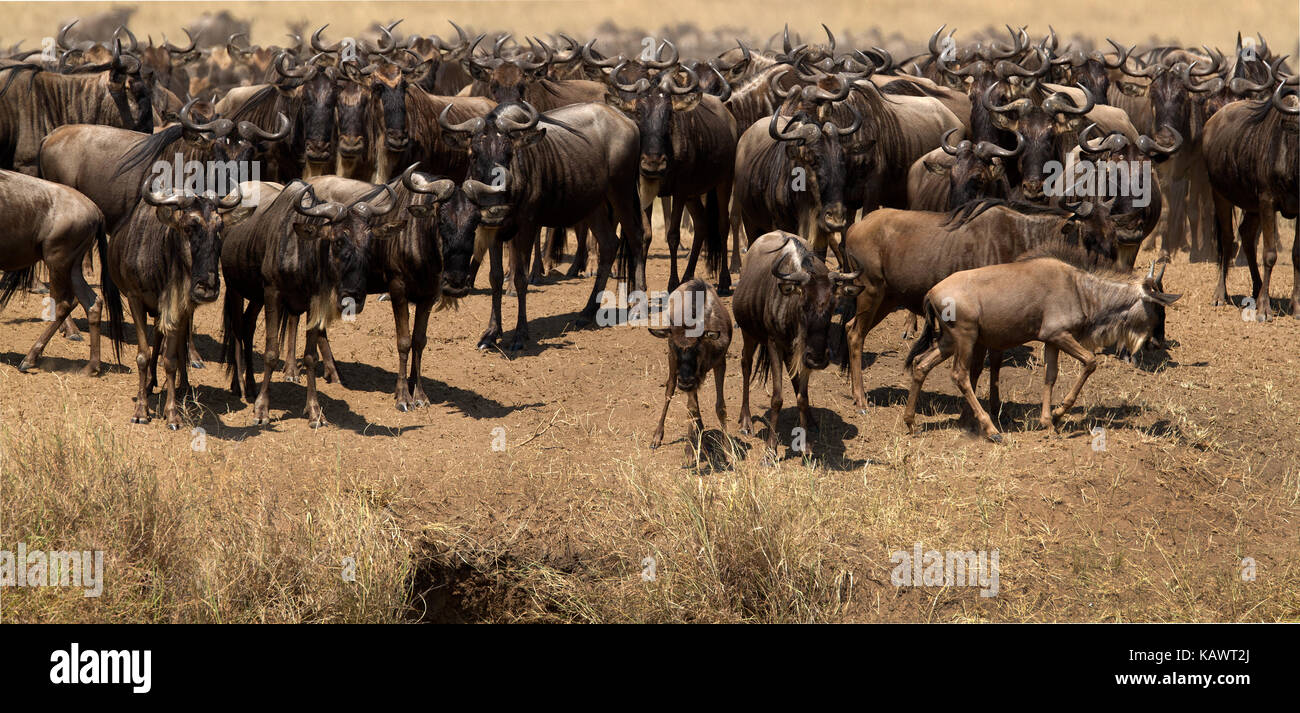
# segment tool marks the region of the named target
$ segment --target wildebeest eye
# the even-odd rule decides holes
[[[720,332],[715,330],[709,330],[704,332],[705,338],[717,341],[720,337]]]
[[[800,290],[800,286],[798,284],[787,282],[781,282],[778,287],[782,295],[790,295]]]

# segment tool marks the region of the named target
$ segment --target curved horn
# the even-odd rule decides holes
[[[454,105],[449,103],[438,116],[438,125],[445,131],[455,133],[464,133],[471,134],[481,130],[487,121],[482,117],[474,117],[464,122],[457,124],[450,124],[448,121],[448,113]]]
[[[606,77],[606,80],[613,86],[624,93],[639,94],[648,89],[650,85],[648,79],[642,78],[631,84],[625,84],[618,79],[619,74],[623,71],[628,62],[624,60],[617,65]]]
[[[698,74],[692,69],[683,65],[680,70],[687,75],[687,82],[684,86],[680,86],[675,82],[676,72],[665,72],[660,80],[659,84],[660,88],[672,95],[685,95],[699,90],[699,81]]]
[[[79,22],[79,19],[73,19],[61,28],[57,34],[56,39],[56,45],[60,50],[70,51],[76,48],[68,44],[67,34],[70,29]]]
[[[803,93],[804,97],[810,101],[817,103],[831,103],[840,101],[847,97],[852,87],[852,81],[838,75],[824,75],[827,77],[832,77],[839,81],[840,85],[839,89],[833,92],[822,88],[818,85],[809,86],[804,88]]]
[[[232,210],[242,202],[242,192],[238,183],[235,183],[231,191],[225,196],[217,201],[217,209],[222,212]]]
[[[418,161],[407,168],[401,175],[402,184],[411,192],[433,196],[435,202],[442,202],[450,198],[455,189],[456,185],[451,179],[443,179],[433,180],[429,175],[416,170],[419,165]]]
[[[392,211],[396,205],[397,199],[395,190],[385,182],[378,189],[348,205],[347,209],[364,218],[380,217]],[[386,194],[388,200],[387,207],[381,209],[376,207],[375,203],[380,193]]]
[[[584,62],[595,67],[606,68],[612,68],[616,66],[620,63],[621,59],[618,57],[602,59],[597,59],[592,53],[596,39],[592,39],[586,44],[582,48],[581,54]]]
[[[781,265],[787,257],[783,255],[774,261],[770,271],[773,276],[782,281],[793,281],[802,284],[806,284],[810,281],[811,277],[801,266],[792,271],[786,272],[781,271]]]
[[[656,60],[642,62],[644,66],[650,69],[666,69],[677,63],[679,56],[678,50],[671,41],[665,39],[656,51]],[[669,49],[670,53],[667,59],[658,59],[658,58],[665,46]]]
[[[247,39],[247,33],[236,33],[229,36],[226,45],[227,53],[233,56],[247,57],[252,51],[251,47],[247,49],[240,49],[235,43],[236,38],[243,36]]]
[[[769,88],[773,93],[777,97],[783,101],[796,91],[798,90],[798,84],[792,85],[789,89],[783,90],[780,87],[780,79],[788,74],[791,70],[787,68],[782,71],[775,71],[768,75],[768,82]]]
[[[540,48],[544,53],[544,58],[538,61],[529,61],[521,58],[515,60],[515,64],[521,69],[525,71],[535,71],[548,66],[554,58],[554,54],[550,47],[539,39],[536,42],[540,44]],[[529,37],[528,42],[533,56],[537,56],[534,47],[534,39]]]
[[[860,111],[854,104],[850,103],[848,107],[850,111],[854,116],[854,120],[849,126],[841,128],[835,126],[838,135],[842,137],[851,135],[857,132],[861,127],[863,121],[863,117]]]
[[[828,49],[831,54],[834,53],[836,46],[836,40],[833,34],[829,28],[825,23],[821,24],[828,38]]]
[[[1085,115],[1095,107],[1095,99],[1087,87],[1080,83],[1075,86],[1082,91],[1084,98],[1084,106],[1080,107],[1074,105],[1072,99],[1062,92],[1056,93],[1046,99],[1042,104],[1042,108],[1049,113],[1060,113],[1068,115]]]
[[[1274,108],[1286,115],[1295,115],[1300,114],[1300,105],[1292,107],[1287,105],[1283,100],[1283,92],[1289,85],[1285,83],[1279,83],[1271,97],[1271,101]]]
[[[1191,76],[1206,76],[1218,74],[1222,67],[1223,61],[1222,54],[1216,51],[1211,50],[1203,45],[1202,48],[1211,59],[1209,67],[1204,71],[1199,71],[1191,72]],[[1193,67],[1188,69],[1193,69],[1195,65],[1200,64],[1200,61],[1193,63]]]
[[[449,24],[456,30],[460,44],[457,48],[447,48],[450,49],[464,49],[468,47],[471,41],[467,33],[459,26],[455,22],[448,20]]]
[[[147,204],[155,206],[165,206],[169,207],[174,206],[188,206],[193,200],[193,196],[188,196],[182,192],[168,191],[164,193],[151,190],[147,190],[142,193],[141,197]]]
[[[198,98],[191,98],[181,109],[179,113],[179,119],[183,127],[188,130],[196,132],[212,132],[221,134],[228,133],[231,127],[231,122],[226,119],[215,118],[210,122],[199,124],[194,122],[191,118],[191,110],[193,106],[198,101]]]
[[[1194,62],[1190,65],[1184,65],[1180,76],[1183,83],[1188,91],[1195,93],[1215,92],[1222,88],[1224,82],[1222,78],[1217,76],[1203,84],[1198,84],[1193,80],[1192,76],[1207,76],[1202,73],[1193,75],[1193,70],[1200,62]]]
[[[524,122],[518,122],[508,118],[503,115],[498,115],[495,120],[496,127],[504,132],[511,133],[525,131],[536,127],[540,119],[540,113],[532,105],[525,101],[522,101],[516,104],[526,112],[527,118]]]
[[[1124,66],[1129,56],[1136,46],[1133,46],[1126,49],[1121,45],[1117,43],[1112,39],[1108,37],[1107,41],[1115,49],[1117,58],[1114,63],[1108,60],[1103,60],[1104,65],[1108,68],[1113,69],[1120,68]]]
[[[725,103],[731,98],[733,91],[729,83],[716,66],[710,65],[710,69],[718,78],[720,85],[720,94],[716,95],[719,100]]]
[[[266,132],[252,122],[244,121],[239,123],[238,129],[240,136],[249,141],[256,139],[267,141],[280,141],[287,137],[291,128],[291,122],[284,113],[278,113],[278,128],[272,132]]]
[[[138,51],[138,40],[130,30],[124,25],[120,25],[115,30],[113,34],[113,38],[118,38],[121,34],[125,34],[129,40],[130,46],[124,49],[128,52],[134,53]],[[191,47],[189,51],[193,49],[193,42]]]
[[[290,57],[288,52],[281,51],[277,53],[274,65],[278,74],[287,79],[302,79],[306,80],[311,78],[315,75],[316,69],[316,65],[310,61],[301,65],[301,69],[290,69],[287,63]],[[315,55],[318,57],[325,53]]]
[[[946,22],[932,34],[927,45],[930,53],[933,57],[937,57],[941,55],[942,51],[939,45],[939,36],[946,27]],[[955,28],[947,35],[947,39],[951,39],[955,33]]]
[[[976,145],[974,149],[974,153],[978,158],[987,160],[993,157],[1010,158],[1017,156],[1023,150],[1025,142],[1022,134],[1018,131],[1014,133],[1016,140],[1016,147],[1010,150],[1006,149],[995,143],[991,142],[981,142]]]
[[[1089,136],[1100,129],[1095,122],[1090,124],[1078,134],[1077,143],[1081,151],[1090,154],[1094,154],[1117,151],[1123,149],[1127,144],[1127,139],[1122,133],[1116,132],[1102,138],[1094,142],[1089,140]]]
[[[1183,136],[1171,126],[1164,127],[1173,137],[1172,144],[1168,146],[1163,146],[1159,144],[1153,139],[1145,135],[1140,135],[1137,142],[1137,147],[1143,152],[1147,154],[1157,153],[1166,154],[1171,154],[1177,152],[1183,143]]]
[[[343,215],[346,209],[341,203],[330,201],[321,201],[316,195],[313,188],[310,184],[303,184],[307,186],[294,206],[296,212],[309,217],[325,217],[329,222],[333,222]],[[310,203],[303,205],[303,199],[309,199]]]
[[[787,141],[797,141],[800,145],[814,138],[821,132],[817,125],[805,123],[807,116],[802,112],[794,117],[790,117],[783,130],[778,127],[778,121],[781,117],[777,112],[770,117],[768,128],[769,135],[778,142]]]
[[[981,104],[986,110],[996,113],[1007,113],[1015,111],[1023,111],[1032,108],[1033,102],[1027,98],[1021,98],[1004,105],[995,105],[992,101],[992,97],[993,93],[998,86],[998,82],[994,82],[985,91],[981,96]]]
[[[962,127],[953,127],[946,132],[941,139],[941,147],[944,152],[954,157],[958,155],[961,151],[970,147],[971,143],[969,139],[965,139],[955,146],[949,143],[949,137],[953,134],[959,131]]]
[[[481,197],[486,196],[505,194],[509,188],[506,185],[492,186],[473,179],[469,179],[464,182],[463,187],[466,194],[472,202],[478,203]]]
[[[196,38],[192,32],[187,28],[182,28],[187,35],[190,41],[189,46],[183,48],[174,46],[164,38],[164,42],[163,46],[170,54],[177,55],[182,55],[190,53],[195,49],[197,42]],[[134,37],[131,37],[134,45]],[[127,34],[131,35],[128,29]]]
[[[999,78],[1004,79],[1010,76],[1031,77],[1041,77],[1045,75],[1051,66],[1046,51],[1041,48],[1035,48],[1034,51],[1039,60],[1039,68],[1035,70],[1029,70],[1017,63],[1006,60],[999,61],[996,66],[996,72]]]
[[[328,23],[322,26],[311,35],[310,44],[313,50],[318,53],[337,53],[341,48],[341,42],[337,42],[330,46],[325,46],[321,44],[321,35],[328,26]]]

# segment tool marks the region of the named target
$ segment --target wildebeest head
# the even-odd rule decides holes
[[[980,100],[991,113],[994,124],[999,128],[1020,134],[1024,142],[1017,164],[1021,178],[1019,191],[1028,200],[1042,200],[1049,161],[1063,161],[1068,148],[1062,140],[1063,136],[1076,133],[1085,126],[1087,114],[1096,105],[1089,89],[1080,85],[1084,100],[1083,107],[1075,105],[1068,95],[1058,93],[1048,96],[1038,104],[1028,95],[1001,105],[992,103],[992,95],[998,85],[993,84]]]
[[[343,308],[350,302],[358,314],[363,310],[367,291],[366,285],[372,241],[391,239],[405,228],[405,221],[385,222],[380,220],[396,206],[394,191],[389,185],[382,185],[349,204],[320,200],[311,186],[302,192],[294,206],[296,212],[307,219],[293,222],[292,229],[299,240],[316,242],[328,257],[325,263],[330,284],[337,285],[338,304],[331,307]],[[387,194],[387,199],[380,208],[379,194]]]
[[[1114,199],[1104,201],[1089,200],[1065,206],[1069,213],[1061,228],[1061,233],[1070,242],[1079,246],[1089,253],[1103,257],[1113,263],[1117,257],[1117,239],[1116,226],[1112,214]]]
[[[240,189],[236,185],[233,191],[219,199],[212,193],[196,195],[188,192],[168,193],[146,190],[142,196],[144,202],[154,207],[156,218],[167,228],[183,238],[185,246],[175,255],[188,265],[190,276],[189,298],[196,303],[207,303],[217,300],[220,288],[220,259],[223,229],[232,227],[252,213],[251,209],[235,210],[242,200]]]
[[[848,218],[844,200],[845,189],[848,178],[848,156],[843,143],[846,138],[854,134],[862,124],[862,117],[857,108],[850,104],[855,120],[849,126],[841,128],[831,121],[818,123],[806,114],[800,113],[790,118],[783,128],[778,125],[780,117],[774,113],[769,122],[769,135],[784,146],[787,157],[806,173],[808,185],[817,201],[816,219],[821,229],[828,232],[840,231],[846,227]]]
[[[509,35],[501,35],[494,44],[492,53],[484,58],[471,53],[461,62],[472,78],[487,85],[488,95],[499,104],[504,104],[523,101],[526,87],[531,83],[539,81],[547,76],[550,64],[554,57],[553,49],[543,43],[539,50],[533,40],[529,40],[530,52],[516,52],[511,56],[503,56],[503,47],[509,39]]]
[[[1156,62],[1130,70],[1126,65],[1120,68],[1128,75],[1150,79],[1148,85],[1129,85],[1129,91],[1144,90],[1151,106],[1153,125],[1158,128],[1155,139],[1167,144],[1173,140],[1172,130],[1184,137],[1196,137],[1200,127],[1193,124],[1198,95],[1218,92],[1225,83],[1218,75],[1223,63],[1222,54],[1205,49],[1210,58],[1208,62],[1188,52],[1175,54],[1168,63]]]
[[[800,370],[825,368],[837,354],[832,353],[831,344],[843,345],[843,337],[832,338],[832,319],[835,314],[851,315],[856,297],[864,288],[853,281],[861,274],[859,270],[849,273],[831,272],[822,260],[797,239],[790,236],[778,250],[784,255],[773,261],[770,273],[776,282],[777,292],[772,298],[778,301],[777,312],[792,315],[793,350],[789,358],[798,360],[796,365]],[[843,322],[836,329],[843,331]]]
[[[371,92],[368,86],[354,81],[344,81],[337,94],[335,119],[337,135],[337,149],[340,156],[349,159],[356,159],[364,156],[369,150],[369,124]]]
[[[643,77],[630,84],[620,82],[620,74],[627,65],[624,61],[609,74],[609,84],[615,91],[607,95],[607,102],[625,112],[636,121],[640,135],[640,173],[647,178],[656,179],[663,177],[669,170],[673,155],[672,147],[674,123],[674,113],[691,111],[697,107],[702,97],[698,77],[691,68],[682,67],[679,72],[687,78],[684,86],[677,82],[678,72],[669,70],[655,76],[653,81]]]
[[[300,94],[302,109],[300,116],[302,137],[306,162],[314,164],[326,163],[332,159],[335,135],[335,113],[339,90],[339,76],[337,68],[323,63],[327,58],[326,53],[318,53],[307,62],[305,68],[290,71],[284,67],[284,54],[276,63],[277,70],[281,75],[302,80]]]
[[[709,370],[715,367],[719,358],[725,358],[732,336],[732,324],[730,316],[713,289],[703,280],[696,278],[681,285],[669,295],[665,308],[669,326],[648,329],[652,335],[667,340],[671,357],[677,366],[676,386],[686,393],[696,391]]]
[[[463,197],[454,181],[447,179],[435,179],[427,174],[416,171],[418,163],[408,167],[400,177],[402,184],[415,196],[426,196],[426,199],[408,204],[407,211],[412,216],[416,233],[423,236],[435,236],[441,261],[443,293],[453,298],[465,295],[469,289],[469,283],[472,278],[470,267],[474,246],[474,232],[477,222],[477,207]],[[448,215],[449,211],[461,211],[456,215]]]
[[[1015,149],[1007,150],[990,141],[973,142],[969,139],[964,139],[955,146],[950,143],[950,136],[960,129],[954,127],[944,134],[940,148],[954,159],[951,163],[925,161],[926,171],[947,177],[949,186],[947,208],[951,210],[979,197],[1004,196],[1009,193],[1004,162],[1016,157],[1023,148],[1024,140],[1020,134],[1015,134],[1017,144]]]
[[[1099,104],[1109,104],[1108,97],[1111,84],[1111,70],[1122,68],[1133,48],[1126,49],[1108,37],[1107,42],[1111,44],[1115,51],[1115,55],[1112,59],[1100,50],[1093,50],[1086,52],[1076,48],[1050,60],[1051,64],[1060,71],[1060,84],[1078,84],[1088,88]]]
[[[439,115],[439,123],[449,144],[468,146],[470,165],[470,178],[467,182],[468,196],[479,206],[481,223],[486,227],[501,227],[511,215],[510,199],[513,191],[519,191],[521,178],[515,169],[515,155],[517,151],[543,139],[546,129],[537,127],[542,115],[527,102],[497,106],[486,117],[476,117],[455,125],[449,123],[447,117],[450,105]]]
[[[1149,216],[1145,206],[1135,206],[1133,190],[1123,190],[1118,181],[1127,181],[1130,188],[1134,186],[1132,171],[1144,169],[1149,172],[1152,163],[1166,160],[1181,147],[1182,137],[1172,130],[1175,141],[1166,147],[1147,135],[1141,135],[1135,145],[1123,133],[1114,132],[1107,136],[1095,139],[1089,138],[1099,130],[1094,122],[1078,134],[1078,144],[1082,155],[1093,161],[1123,162],[1123,172],[1118,177],[1112,172],[1107,180],[1117,179],[1110,214],[1115,224],[1116,238],[1118,245],[1127,250],[1136,250],[1136,246],[1145,238],[1148,231]],[[1148,183],[1148,190],[1154,193],[1155,188],[1153,184]],[[1154,207],[1158,215],[1159,203]],[[1152,194],[1147,199],[1155,199]],[[1108,182],[1107,191],[1111,188]]]
[[[1119,345],[1130,355],[1136,354],[1146,346],[1157,348],[1162,347],[1166,341],[1166,309],[1180,298],[1181,294],[1169,294],[1164,291],[1163,279],[1167,263],[1162,264],[1158,274],[1155,271],[1155,263],[1152,263],[1141,285],[1141,297],[1123,318],[1127,329],[1126,344]]]

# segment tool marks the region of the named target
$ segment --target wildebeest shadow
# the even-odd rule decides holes
[[[846,458],[846,442],[858,436],[859,430],[855,424],[845,421],[836,410],[814,407],[808,434],[802,434],[813,459],[830,471],[847,471],[859,469],[868,463],[863,459]],[[778,416],[778,460],[803,457],[803,453],[794,450],[795,430],[799,426],[797,406],[784,408]],[[771,432],[773,425],[767,422],[765,410],[752,418],[756,424],[754,436],[765,442]]]
[[[460,388],[428,376],[429,363],[427,359],[422,377],[426,394],[432,404],[441,404],[453,406],[462,414],[475,419],[497,419],[518,411],[543,406],[541,402],[516,405],[507,405],[484,396],[476,392]],[[393,393],[396,385],[396,372],[367,363],[338,361],[336,365],[345,390],[377,393]],[[302,387],[282,379],[279,369],[273,373],[272,397],[274,405],[277,388]],[[297,394],[300,400],[305,399],[305,390]],[[326,418],[330,416],[327,408]]]
[[[89,351],[85,357],[72,359],[44,354],[37,360],[35,367],[37,371],[49,373],[77,374],[85,367],[88,361]],[[111,348],[101,356],[101,374],[114,373],[128,373],[132,371],[131,367],[112,361]],[[0,354],[0,363],[16,369],[26,356],[25,352],[7,352]]]

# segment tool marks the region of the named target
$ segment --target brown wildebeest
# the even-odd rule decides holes
[[[688,454],[700,451],[695,446],[704,428],[698,398],[698,391],[708,373],[713,371],[716,390],[716,413],[723,434],[727,433],[724,387],[727,355],[732,335],[732,320],[729,312],[712,287],[704,280],[696,278],[682,284],[669,295],[664,314],[668,316],[670,327],[649,329],[651,335],[668,340],[668,373],[664,401],[658,424],[650,444],[651,449],[657,448],[663,440],[665,419],[675,390],[679,387],[688,395],[687,408],[692,420],[687,444]]]
[[[1093,253],[1109,255],[1114,249],[1114,225],[1104,204],[1083,203],[1074,211],[992,200],[970,203],[959,212],[945,213],[884,209],[873,212],[849,228],[846,253],[861,270],[861,281],[865,286],[858,298],[856,316],[850,329],[847,355],[855,404],[860,411],[867,407],[860,360],[865,335],[891,312],[904,307],[919,315],[925,294],[936,284],[957,271],[1012,261],[1021,254],[1064,235],[1073,235]],[[991,364],[991,402],[997,404],[996,380],[999,363],[995,357]]]
[[[1233,206],[1240,208],[1243,214],[1239,230],[1241,245],[1247,259],[1252,281],[1252,293],[1259,319],[1267,321],[1273,314],[1269,292],[1272,271],[1276,261],[1279,242],[1276,213],[1292,219],[1297,217],[1300,186],[1297,165],[1300,160],[1300,124],[1297,120],[1300,108],[1287,102],[1283,94],[1295,92],[1293,79],[1279,84],[1271,98],[1263,101],[1244,100],[1228,104],[1207,121],[1202,140],[1202,152],[1214,196],[1219,260],[1219,275],[1213,305],[1228,304],[1226,280],[1231,261],[1236,254],[1232,231]],[[1300,227],[1298,227],[1291,257],[1295,279],[1291,297],[1292,314],[1300,319]],[[1262,277],[1257,263],[1256,243],[1262,226],[1264,271]]]
[[[310,185],[297,181],[287,186],[263,182],[245,182],[240,188],[256,198],[257,209],[252,218],[228,233],[222,249],[221,264],[227,287],[223,310],[223,355],[232,375],[231,390],[239,396],[241,374],[246,398],[253,394],[252,343],[258,312],[265,306],[266,340],[262,385],[254,402],[254,425],[269,425],[269,391],[271,375],[279,359],[281,341],[293,316],[308,315],[303,363],[307,379],[307,414],[314,428],[326,423],[316,395],[316,351],[328,326],[341,317],[344,309],[364,310],[371,238],[389,236],[389,226],[374,227],[374,218],[392,210],[391,187],[381,186],[352,204],[320,200]],[[385,208],[377,208],[369,203],[385,191],[390,194]]]
[[[139,391],[132,423],[148,423],[151,368],[161,354],[166,376],[167,397],[164,411],[169,428],[176,430],[182,425],[176,402],[178,364],[181,375],[181,390],[188,388],[187,362],[182,358],[191,330],[193,314],[198,305],[216,301],[220,290],[220,264],[222,232],[247,217],[252,211],[246,208],[235,211],[242,199],[238,186],[221,200],[209,194],[157,193],[151,188],[143,192],[141,202],[108,247],[108,269],[112,279],[127,296],[136,330],[138,349],[136,361],[139,374]],[[151,356],[146,330],[149,315],[155,317],[156,337]]]
[[[83,257],[97,245],[100,252],[103,288],[110,307],[110,338],[119,339],[122,326],[122,314],[115,284],[102,264],[107,255],[107,238],[102,214],[90,200],[70,188],[12,171],[0,171],[0,224],[5,226],[5,243],[0,248],[0,270],[5,271],[0,286],[0,307],[4,306],[16,291],[27,285],[37,263],[44,261],[49,274],[49,299],[53,301],[53,318],[17,368],[24,373],[33,367],[56,330],[68,318],[76,300],[86,309],[90,333],[90,359],[83,371],[85,375],[97,375],[100,370],[100,316],[103,303],[88,285],[82,271]]]
[[[1050,428],[1072,408],[1086,380],[1097,367],[1096,349],[1113,345],[1138,353],[1163,314],[1159,309],[1173,304],[1181,295],[1163,293],[1159,286],[1164,270],[1156,277],[1153,266],[1143,279],[1128,272],[1103,267],[1081,249],[1063,243],[1039,248],[1014,262],[961,271],[946,278],[928,292],[924,300],[926,327],[904,363],[913,376],[904,418],[909,434],[913,429],[918,396],[927,374],[936,366],[954,354],[953,379],[978,420],[984,436],[997,444],[1003,440],[988,413],[980,406],[969,377],[974,355],[985,350],[1000,352],[1034,341],[1043,341],[1046,367],[1040,424]],[[1063,350],[1081,362],[1084,369],[1060,406],[1053,410],[1051,406],[1059,353]]]
[[[852,299],[863,289],[853,282],[861,273],[832,272],[801,237],[782,231],[773,231],[754,241],[746,255],[733,303],[736,320],[743,333],[741,433],[750,433],[753,428],[749,405],[749,388],[754,356],[758,350],[759,383],[770,376],[772,383],[771,405],[766,418],[769,428],[767,446],[773,456],[777,449],[779,412],[782,404],[781,386],[783,372],[789,376],[797,395],[801,427],[806,435],[811,419],[808,385],[812,370],[825,369],[843,342],[843,326],[832,327],[832,318],[835,312],[846,318],[852,309]]]

